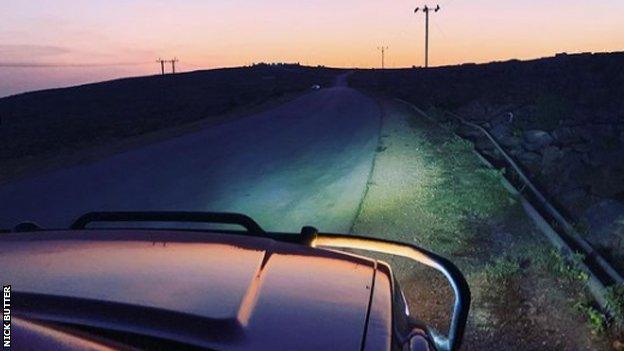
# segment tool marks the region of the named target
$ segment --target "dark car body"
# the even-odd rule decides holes
[[[401,291],[388,265],[378,260],[313,245],[309,241],[322,237],[316,233],[251,235],[247,232],[126,229],[83,229],[5,233],[0,236],[0,264],[3,284],[12,284],[12,316],[16,322],[12,341],[16,348],[43,338],[47,346],[58,340],[97,343],[112,348],[242,350],[432,350],[441,347],[428,327],[418,324],[409,314]]]

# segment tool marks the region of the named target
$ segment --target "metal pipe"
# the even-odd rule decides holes
[[[437,270],[445,276],[453,290],[455,297],[450,326],[446,337],[436,335],[435,341],[438,348],[442,351],[454,351],[459,349],[464,332],[470,306],[470,292],[468,284],[460,270],[450,261],[436,254],[414,245],[386,240],[338,234],[317,234],[309,244],[313,247],[320,247],[340,249],[356,249],[405,257],[428,266]]]
[[[593,259],[598,266],[613,280],[615,284],[620,284],[624,283],[624,279],[590,244],[575,231],[573,227],[565,218],[546,198],[537,188],[518,165],[507,153],[500,145],[497,141],[486,129],[479,125],[472,122],[467,121],[462,117],[447,111],[446,113],[456,118],[462,123],[478,130],[482,132],[490,141],[517,173],[523,182],[531,191],[537,199],[544,207],[549,214],[554,217],[556,221],[560,224],[566,233],[580,248],[584,250],[587,257]]]

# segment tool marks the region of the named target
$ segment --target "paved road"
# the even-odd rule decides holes
[[[283,231],[298,231],[303,224],[315,225],[322,230],[344,232],[350,229],[365,187],[377,144],[381,113],[375,102],[356,91],[345,86],[344,79],[339,79],[336,86],[312,92],[276,109],[114,156],[94,163],[61,170],[39,177],[4,185],[0,190],[0,228],[10,228],[20,221],[32,220],[46,227],[65,227],[81,213],[99,210],[164,210],[231,211],[249,214],[268,230]]]

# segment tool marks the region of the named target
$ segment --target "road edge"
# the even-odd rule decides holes
[[[349,227],[348,233],[353,235],[354,228],[362,212],[364,202],[366,198],[370,188],[371,182],[375,168],[378,154],[377,150],[381,145],[381,133],[385,116],[385,111],[382,104],[379,99],[380,98],[373,97],[358,90],[355,90],[374,101],[376,105],[379,112],[379,121],[377,129],[377,140],[376,145],[372,159],[371,164],[366,181],[364,189],[353,218]]]

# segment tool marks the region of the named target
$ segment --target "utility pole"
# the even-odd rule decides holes
[[[421,11],[425,13],[425,19],[426,17],[425,24],[425,68],[429,67],[428,66],[428,57],[429,35],[429,12],[434,11],[432,12],[437,12],[440,10],[440,6],[438,5],[437,4],[435,8],[432,8],[427,5],[426,4],[423,8],[417,7],[414,11],[414,13]]]
[[[177,58],[172,58],[174,59],[167,61],[171,63],[172,67],[172,73],[174,74],[176,73],[175,68],[175,63],[179,61]]]
[[[159,58],[155,61],[158,63],[160,63],[161,69],[161,74],[163,75],[165,74],[164,67],[164,63],[168,61],[164,60],[161,60],[163,59]]]
[[[390,48],[387,46],[382,46],[377,48],[381,51],[381,68],[384,69],[385,67],[385,52]]]

